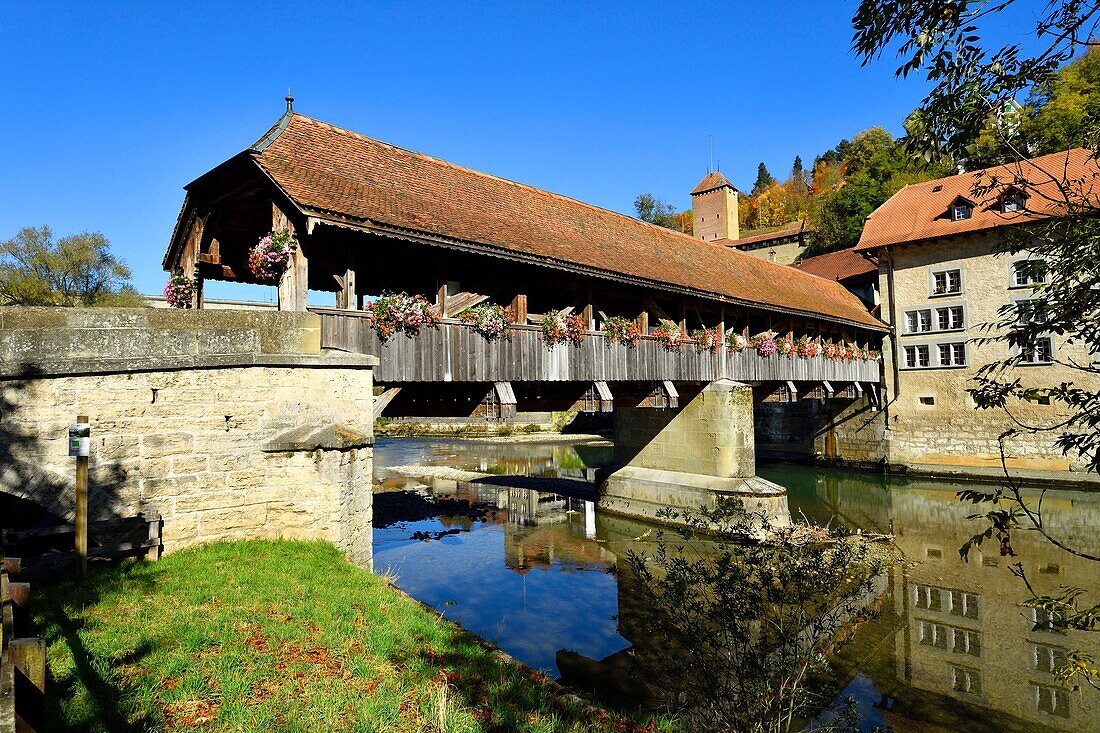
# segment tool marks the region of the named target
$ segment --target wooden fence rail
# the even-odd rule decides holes
[[[0,537],[3,549],[3,564],[6,571],[21,578],[30,577],[71,565],[76,558],[72,537],[76,531],[73,523],[53,526],[16,530],[3,530]],[[162,549],[162,517],[156,509],[147,509],[144,513],[128,518],[90,523],[89,530],[91,541],[88,551],[88,558],[112,558],[141,557],[154,560],[159,559]],[[96,537],[109,537],[110,541],[98,542]]]
[[[43,733],[45,729],[46,646],[43,639],[29,636],[30,584],[12,582],[5,565],[0,563],[0,622],[2,626],[0,649],[0,733]]]
[[[538,325],[516,325],[509,339],[490,341],[462,322],[447,318],[438,328],[426,329],[412,339],[399,334],[383,343],[365,316],[352,311],[315,309],[322,317],[322,348],[377,355],[381,362],[374,375],[377,383],[444,382],[556,382],[560,381],[707,382],[723,377],[749,383],[784,382],[881,383],[881,364],[877,361],[835,361],[820,356],[808,359],[778,356],[762,357],[750,348],[737,354],[725,349],[699,352],[690,342],[681,351],[668,351],[654,338],[646,335],[635,348],[609,342],[603,332],[589,332],[581,345],[562,344],[547,348]]]

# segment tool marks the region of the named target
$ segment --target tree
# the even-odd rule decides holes
[[[0,305],[49,306],[144,306],[142,298],[129,284],[130,269],[111,254],[108,240],[99,232],[85,232],[55,240],[49,227],[22,229],[16,236],[0,244]]]
[[[1017,426],[1001,436],[1002,443],[1020,432],[1052,434],[1062,451],[1082,458],[1091,472],[1100,472],[1100,368],[1090,360],[1057,359],[1076,378],[1072,381],[1038,386],[1025,383],[1016,367],[1039,340],[1053,334],[1093,355],[1100,349],[1100,222],[1093,181],[1070,174],[1064,165],[1040,168],[1009,127],[989,125],[990,114],[1001,112],[1019,96],[1029,94],[1041,104],[1035,120],[1063,89],[1087,88],[1095,60],[1088,58],[1059,71],[1083,49],[1095,48],[1100,21],[1100,4],[1052,0],[1037,8],[1007,0],[995,3],[925,2],[918,0],[862,0],[853,19],[855,49],[865,65],[890,48],[903,60],[895,73],[901,78],[920,71],[933,86],[909,122],[907,148],[928,162],[950,155],[965,160],[984,131],[1012,158],[1006,172],[976,174],[972,194],[980,200],[995,200],[1012,188],[1023,189],[1025,223],[1003,229],[1001,252],[1014,257],[1027,256],[1029,275],[1038,275],[1026,310],[1014,304],[1001,308],[998,321],[986,325],[986,340],[1002,342],[1011,356],[982,367],[971,393],[980,408],[1005,411]],[[1028,502],[1002,456],[1005,482],[994,491],[966,490],[958,496],[981,507],[985,527],[959,549],[963,557],[987,540],[999,542],[1002,554],[1014,556],[1012,536],[1020,530],[1035,531],[1066,552],[1100,563],[1100,557],[1068,545],[1052,534],[1042,516],[1042,491],[1038,502]],[[1070,104],[1071,92],[1050,110],[1048,121],[1062,120],[1046,141],[1053,145],[1076,144],[1090,149],[1092,162],[1100,160],[1100,108],[1092,101]],[[1029,605],[1049,612],[1054,627],[1100,630],[1100,604],[1087,605],[1082,588],[1070,588],[1058,596],[1038,596],[1033,590],[1022,562],[1012,567],[1032,594]],[[1079,653],[1071,653],[1061,675],[1100,687],[1100,674],[1095,661]],[[1024,400],[1048,399],[1061,418],[1040,425],[1020,419],[1016,409]],[[1031,42],[987,48],[982,36],[992,24],[998,37],[1014,26],[1016,37],[1032,36]],[[1038,217],[1043,209],[1059,215]],[[1023,54],[1023,47],[1034,48],[1032,55]]]
[[[796,155],[792,169],[791,178],[796,181],[804,183],[806,182],[806,173],[805,173],[802,160],[800,156]]]
[[[644,193],[637,196],[634,203],[637,219],[678,231],[681,231],[681,219],[673,205],[658,198],[649,193]]]
[[[758,174],[750,195],[757,196],[768,188],[776,183],[775,179],[770,173],[762,161],[758,167]]]
[[[658,700],[684,718],[686,729],[777,733],[790,730],[799,717],[812,717],[833,695],[815,694],[808,685],[812,674],[823,666],[823,653],[837,642],[838,632],[854,626],[885,585],[882,561],[863,537],[850,537],[802,526],[779,528],[770,526],[765,517],[748,514],[740,500],[722,500],[716,507],[689,511],[667,510],[660,515],[683,525],[671,542],[658,530],[654,552],[640,553],[629,549],[619,582],[636,587],[643,603],[631,604],[630,624],[641,632],[637,638],[660,640],[660,651],[635,656],[640,667],[635,676]],[[768,542],[746,542],[746,536],[768,536]]]

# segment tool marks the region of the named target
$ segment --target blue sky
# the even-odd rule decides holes
[[[895,132],[925,91],[920,80],[895,81],[892,58],[862,69],[849,49],[854,2],[553,3],[286,3],[42,2],[5,2],[0,50],[0,96],[7,111],[0,118],[0,239],[12,236],[21,227],[48,224],[60,235],[87,229],[103,231],[134,271],[134,284],[144,292],[159,292],[165,279],[159,264],[188,181],[251,144],[282,112],[287,86],[292,87],[298,112],[397,144],[629,214],[636,194],[648,191],[687,209],[689,191],[707,171],[709,137],[722,170],[738,186],[751,187],[760,160],[782,179],[797,153],[806,160],[875,123]]]

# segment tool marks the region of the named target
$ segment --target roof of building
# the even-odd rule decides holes
[[[801,260],[793,264],[792,267],[826,279],[842,282],[866,276],[877,276],[879,266],[852,247]]]
[[[709,172],[690,193],[694,195],[700,194],[726,186],[736,189],[721,172],[716,171],[714,172]]]
[[[735,240],[716,240],[715,243],[732,248],[739,248],[747,245],[798,236],[806,231],[806,225],[805,220],[798,220],[790,223],[781,229],[740,238]]]
[[[722,299],[881,329],[884,324],[870,315],[859,300],[837,283],[827,283],[801,272],[569,198],[423,155],[289,111],[248,153],[304,214],[375,227],[387,227],[493,248],[502,251],[650,282],[675,286]]]
[[[1049,217],[1064,212],[1058,188],[1060,179],[1078,184],[1094,201],[1093,205],[1100,205],[1100,168],[1091,150],[1079,148],[1014,163],[910,185],[901,189],[869,216],[856,249],[860,251],[871,251],[891,245],[968,234]],[[1026,204],[1020,212],[1005,213],[1001,210],[1000,197],[1009,185],[1028,193]],[[948,211],[961,198],[973,206],[970,218],[954,220]],[[976,187],[990,189],[991,193],[975,194]]]

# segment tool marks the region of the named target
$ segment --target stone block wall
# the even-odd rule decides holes
[[[163,514],[165,551],[217,539],[279,537],[331,540],[360,562],[369,562],[372,470],[372,358],[320,353],[318,318],[310,314],[131,310],[64,311],[48,309],[0,309],[0,440],[5,459],[0,470],[0,490],[35,501],[60,516],[71,515],[74,460],[67,455],[67,428],[82,413],[91,420],[90,511],[93,519],[130,516],[151,507]],[[306,435],[333,425],[342,425],[342,444],[277,441],[286,434]]]
[[[858,399],[831,399],[824,402],[814,399],[800,399],[794,402],[758,402],[755,406],[756,448],[758,456],[766,460],[787,460],[800,461],[821,459],[859,465],[879,464],[886,459],[887,444],[885,440],[885,412],[872,409],[869,399],[865,396]]]

